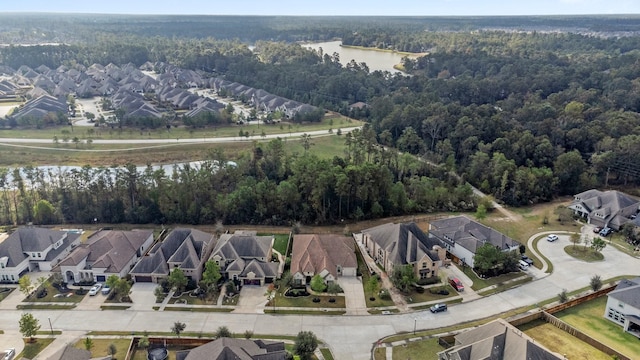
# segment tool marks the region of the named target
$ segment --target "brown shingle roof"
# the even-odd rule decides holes
[[[337,266],[348,267],[356,267],[355,245],[352,239],[347,237],[337,235],[327,234],[320,235],[316,234],[294,235],[291,265],[291,273],[310,273],[319,274],[325,269],[337,279]]]

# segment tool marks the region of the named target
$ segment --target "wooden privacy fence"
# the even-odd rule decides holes
[[[560,329],[581,340],[608,355],[616,355],[618,359],[623,360],[631,360],[630,358],[622,354],[610,347],[594,339],[588,335],[568,324],[559,319],[553,315],[543,311],[542,314],[543,319],[549,323]],[[568,358],[572,358],[570,354]]]
[[[616,286],[611,286],[606,288],[605,288],[589,294],[582,296],[578,298],[567,301],[567,302],[556,305],[545,310],[548,314],[553,314],[583,303],[605,295],[614,290]]]

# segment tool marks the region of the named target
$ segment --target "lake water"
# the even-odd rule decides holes
[[[365,62],[369,68],[370,72],[377,71],[388,71],[392,73],[401,72],[393,68],[393,66],[401,63],[402,59],[405,55],[393,52],[380,51],[357,48],[341,47],[341,41],[331,41],[329,42],[311,43],[303,44],[304,47],[317,50],[322,48],[323,54],[328,54],[331,56],[334,52],[339,54],[341,64],[344,65],[353,59],[358,63]],[[412,55],[411,57],[416,57]]]

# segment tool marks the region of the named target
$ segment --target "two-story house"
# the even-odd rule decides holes
[[[7,282],[16,283],[21,275],[29,271],[49,271],[63,259],[69,252],[71,248],[79,244],[80,233],[34,227],[24,227],[18,229],[7,238],[0,245],[0,282]]]
[[[121,278],[127,275],[139,258],[149,249],[153,242],[153,232],[149,230],[120,231],[114,230],[101,230],[91,235],[86,242],[75,248],[59,265],[62,276],[65,282],[77,283],[82,282],[105,282],[110,275],[116,275]]]
[[[446,257],[446,252],[441,247],[438,241],[429,238],[414,222],[402,224],[390,223],[371,228],[354,235],[357,241],[360,241],[368,253],[376,262],[382,266],[385,272],[392,273],[394,266],[403,265],[412,265],[419,280],[437,275],[439,269]]]
[[[602,192],[598,190],[593,189],[575,195],[573,201],[568,207],[576,214],[586,219],[591,224],[601,227],[609,227],[615,230],[619,230],[624,224],[634,220],[640,210],[640,200],[618,191],[612,190]]]
[[[495,230],[477,222],[465,216],[458,216],[449,218],[432,221],[429,226],[429,238],[440,243],[452,256],[454,261],[465,264],[473,268],[476,250],[487,243],[491,244],[504,251],[514,251],[519,249],[520,243],[501,233]]]
[[[635,336],[640,337],[640,276],[632,279],[625,279],[621,280],[614,290],[607,294],[608,297],[605,309],[604,317],[613,322],[623,327],[624,332],[632,332]]]

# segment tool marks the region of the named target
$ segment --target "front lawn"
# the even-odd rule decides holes
[[[622,327],[604,318],[604,314],[607,300],[607,296],[603,296],[573,307],[558,313],[555,316],[605,344],[630,357],[633,358],[633,354],[640,354],[640,341],[633,335],[623,332]]]
[[[9,295],[14,289],[15,288],[0,288],[0,301],[1,301]]]
[[[430,290],[432,288],[424,289],[424,293],[420,293],[414,289],[408,294],[401,293],[405,296],[405,299],[408,304],[429,302],[442,300],[441,301],[445,302],[448,298],[454,297],[460,295],[448,284],[436,287],[438,289],[442,288],[448,291],[448,295],[433,294]]]
[[[311,294],[307,296],[293,297],[286,297],[279,292],[278,295],[275,299],[275,307],[296,307],[319,308],[345,308],[346,306],[344,296],[316,295]],[[271,300],[267,303],[266,308],[273,307],[273,300]],[[330,297],[336,301],[334,302],[329,302]],[[314,302],[314,298],[321,300],[318,302]]]
[[[23,302],[55,302],[76,303],[80,302],[85,296],[86,292],[82,295],[77,295],[74,290],[70,290],[66,292],[61,292],[56,288],[49,284],[46,288],[46,296],[38,298],[38,294],[42,291],[39,289],[35,291],[32,295],[24,299]]]
[[[36,342],[30,343],[27,338],[24,340],[25,346],[22,352],[15,357],[15,359],[19,359],[24,358],[31,359],[35,358],[38,354],[54,340],[53,338],[38,338]]]
[[[387,307],[396,306],[392,299],[381,299],[379,296],[379,292],[381,288],[381,282],[379,282],[377,289],[374,291],[368,291],[367,287],[364,285],[368,283],[371,276],[368,268],[364,260],[360,251],[356,251],[357,262],[358,266],[358,273],[362,275],[362,282],[364,289],[366,304],[368,308],[375,307]],[[375,300],[370,300],[373,298]]]
[[[569,255],[579,260],[589,262],[602,261],[604,258],[603,254],[592,249],[588,247],[582,246],[569,245],[564,247],[564,251]]]
[[[200,305],[213,305],[217,304],[218,299],[219,295],[219,292],[216,292],[213,297],[204,300],[196,295],[193,295],[193,291],[187,291],[189,292],[184,292],[178,297],[173,297],[169,300],[169,304],[177,304]]]
[[[570,359],[608,360],[612,360],[610,356],[554,326],[542,320],[536,320],[519,327],[519,329],[551,351],[561,354],[568,354]]]
[[[406,344],[395,346],[393,348],[393,354],[392,359],[396,360],[415,359],[434,360],[438,360],[437,353],[446,349],[438,344],[438,338],[430,338],[430,339],[410,342]]]
[[[466,275],[473,281],[472,290],[478,291],[487,287],[494,285],[498,285],[506,282],[526,275],[525,273],[521,272],[515,272],[504,274],[498,276],[487,278],[482,278],[478,277],[474,271],[468,266],[465,266],[461,269],[465,275]]]
[[[92,348],[90,349],[92,357],[104,357],[109,356],[108,350],[109,344],[114,344],[116,347],[116,352],[113,359],[125,359],[131,340],[132,339],[123,339],[119,338],[109,339],[102,339],[92,338]],[[82,338],[75,343],[74,346],[79,349],[86,349],[84,344],[85,338]]]

